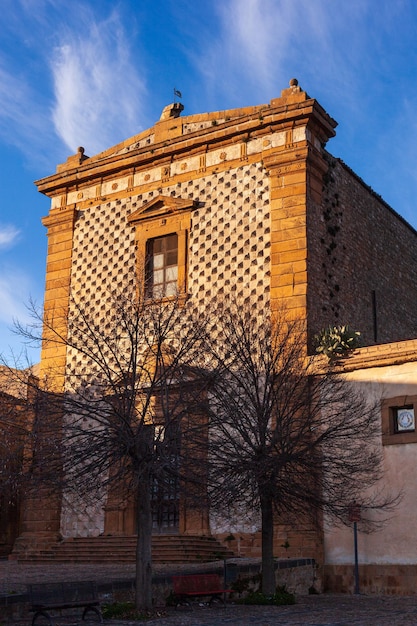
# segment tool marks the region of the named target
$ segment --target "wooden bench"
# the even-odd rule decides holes
[[[100,604],[95,583],[90,581],[79,581],[77,582],[41,583],[28,585],[28,589],[31,607],[30,611],[35,613],[32,620],[32,626],[34,626],[38,617],[42,616],[46,618],[51,626],[53,625],[50,611],[74,608],[84,608],[82,616],[83,621],[89,612],[94,613],[95,616],[102,624],[103,620],[100,608]]]
[[[224,588],[219,575],[214,573],[208,574],[179,575],[172,577],[173,585],[173,591],[176,601],[176,607],[183,601],[195,597],[199,597],[210,596],[210,604],[215,599],[221,599],[225,605],[226,594],[233,590]]]

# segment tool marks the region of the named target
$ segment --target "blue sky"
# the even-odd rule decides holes
[[[186,114],[267,103],[278,95],[292,77],[338,121],[337,136],[328,143],[329,152],[341,158],[397,211],[417,229],[416,193],[417,189],[417,2],[410,0],[70,0],[1,0],[0,70],[0,353],[20,352],[21,340],[10,331],[14,319],[26,320],[28,299],[42,303],[45,270],[46,232],[39,219],[48,213],[49,200],[38,193],[33,181],[54,173],[57,163],[61,163],[81,145],[90,156],[145,129],[157,121],[164,106],[172,102],[174,86],[181,91]]]

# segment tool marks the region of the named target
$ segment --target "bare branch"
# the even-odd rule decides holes
[[[369,530],[378,527],[383,518],[373,516],[374,510],[389,512],[395,505],[399,497],[382,493],[379,487],[383,472],[380,444],[379,403],[370,401],[355,385],[330,370],[318,375],[306,353],[305,325],[297,320],[289,320],[285,311],[255,319],[248,308],[240,303],[232,305],[217,303],[216,327],[216,335],[211,334],[206,345],[208,374],[211,379],[208,414],[210,428],[209,447],[210,504],[227,510],[238,505],[249,514],[257,505],[262,515],[262,534],[269,539],[263,544],[264,572],[271,572],[273,524],[275,519],[290,523],[301,519],[320,524],[323,514],[333,523],[346,523],[348,507],[354,500],[361,503],[364,525]],[[271,594],[272,574],[266,580],[264,591]]]

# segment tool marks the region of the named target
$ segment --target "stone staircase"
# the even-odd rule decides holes
[[[26,563],[34,562],[65,563],[135,563],[136,536],[102,536],[86,538],[71,538],[31,553],[21,554],[17,557],[19,562]],[[169,535],[158,535],[152,537],[152,556],[153,562],[166,563],[187,563],[206,562],[233,557],[233,552],[229,550],[214,538],[207,536]]]

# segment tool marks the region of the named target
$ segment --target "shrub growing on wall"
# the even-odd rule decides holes
[[[326,355],[330,359],[345,356],[351,351],[360,346],[360,332],[352,330],[348,325],[340,325],[338,326],[330,326],[323,329],[315,336],[316,352]]]

